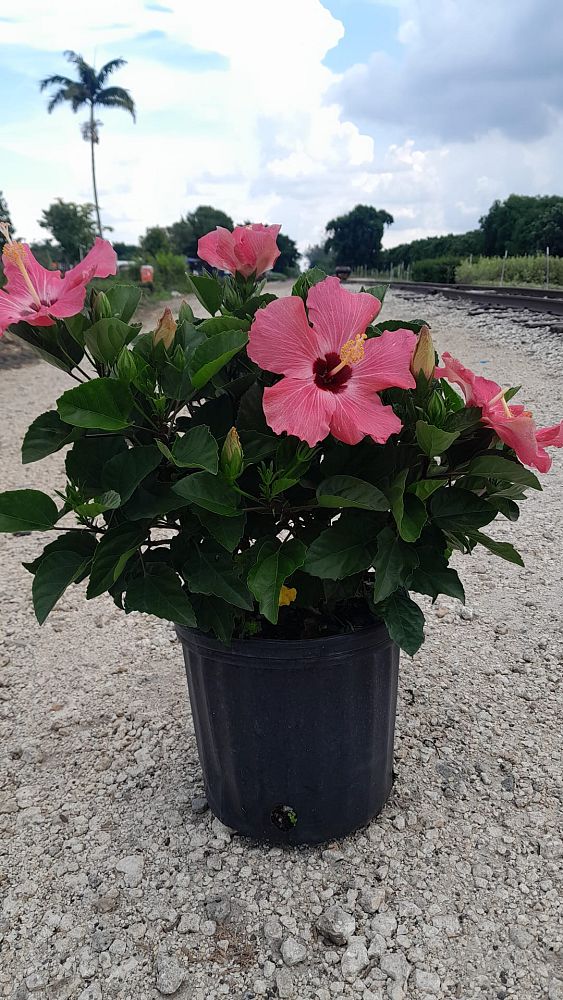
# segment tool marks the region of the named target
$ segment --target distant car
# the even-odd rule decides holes
[[[125,270],[129,269],[135,265],[135,261],[121,260],[117,260],[117,269],[118,273]]]
[[[186,257],[186,261],[189,273],[197,275],[202,275],[211,273],[218,277],[227,277],[228,272],[217,268],[214,268],[197,258]]]
[[[351,274],[351,267],[347,266],[337,266],[334,270],[335,276],[339,278],[342,283],[348,280]]]

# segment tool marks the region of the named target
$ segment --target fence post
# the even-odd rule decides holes
[[[550,249],[548,245],[546,248],[546,289],[549,289],[550,273]]]
[[[506,248],[504,256],[501,270],[500,283],[501,287],[504,283],[504,279],[506,262],[508,254],[508,250]]]

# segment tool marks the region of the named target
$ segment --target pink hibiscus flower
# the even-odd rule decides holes
[[[521,405],[509,405],[506,401],[503,390],[496,382],[476,375],[445,351],[443,355],[444,366],[436,369],[434,376],[446,378],[449,382],[459,385],[469,406],[482,407],[482,422],[492,428],[500,439],[512,449],[523,464],[537,468],[541,472],[547,472],[553,462],[544,447],[563,447],[563,420],[558,424],[538,430],[531,412]]]
[[[9,238],[7,226],[3,225],[1,230],[6,238],[2,254],[3,267],[7,281],[4,289],[0,290],[0,335],[11,324],[24,320],[34,326],[52,326],[56,319],[76,315],[83,307],[87,283],[94,277],[104,277],[117,272],[117,256],[110,243],[97,237],[94,246],[80,263],[66,272],[63,278],[58,270],[53,271],[43,268],[33,255],[27,244],[13,241]]]
[[[237,226],[232,232],[222,227],[218,227],[198,240],[198,256],[213,266],[231,273],[237,272],[246,278],[253,274],[259,275],[271,268],[280,255],[276,240],[281,227],[277,225],[252,224],[247,226]]]
[[[348,444],[357,444],[366,434],[381,444],[403,427],[391,406],[384,406],[377,393],[388,387],[414,388],[416,384],[409,367],[417,337],[409,330],[386,331],[378,338],[366,339],[365,329],[381,309],[380,301],[366,293],[351,293],[342,287],[338,278],[330,277],[310,288],[307,300],[309,320],[301,297],[294,296],[278,299],[257,312],[249,336],[248,353],[250,358],[264,369],[285,376],[277,384],[264,390],[263,408],[268,424],[278,435],[284,431],[305,441],[312,447],[329,434]]]

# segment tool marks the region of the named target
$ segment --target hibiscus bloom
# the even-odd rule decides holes
[[[0,289],[0,335],[11,324],[24,320],[33,326],[51,326],[56,319],[76,315],[83,307],[87,283],[94,277],[104,277],[117,272],[117,256],[110,243],[97,237],[94,246],[80,263],[66,272],[63,278],[58,270],[53,271],[43,268],[33,255],[27,244],[10,240],[6,224],[1,229],[6,239],[2,253],[3,268],[7,281],[4,289]]]
[[[434,376],[446,378],[449,382],[459,385],[464,395],[467,405],[482,408],[482,422],[492,428],[500,439],[512,449],[523,464],[537,468],[541,472],[547,472],[553,462],[544,447],[563,447],[563,420],[558,424],[538,430],[531,412],[521,405],[509,405],[505,398],[505,392],[496,382],[476,375],[445,351],[443,355],[444,366],[436,369]]]
[[[312,447],[329,434],[348,444],[356,444],[367,434],[380,444],[403,427],[391,406],[384,406],[377,392],[390,387],[414,388],[416,384],[409,367],[416,340],[415,335],[409,330],[386,331],[379,338],[366,339],[365,329],[381,309],[381,302],[368,293],[351,293],[343,288],[338,278],[330,277],[310,288],[307,299],[308,317],[302,298],[295,296],[278,299],[257,312],[249,336],[248,353],[250,358],[264,369],[284,376],[277,384],[264,390],[263,406],[267,423],[278,435],[284,431],[305,441]]]
[[[277,225],[252,224],[247,226],[237,226],[232,232],[222,227],[218,227],[198,240],[198,256],[216,268],[232,273],[237,272],[246,278],[253,274],[259,275],[271,268],[280,255],[276,240],[281,227]]]

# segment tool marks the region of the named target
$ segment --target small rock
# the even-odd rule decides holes
[[[404,984],[408,978],[411,967],[406,958],[401,952],[392,953],[388,952],[381,956],[380,965],[381,970],[390,978],[400,985]]]
[[[445,932],[448,937],[455,937],[461,935],[461,927],[459,919],[456,914],[438,914],[432,917],[432,923],[436,928]]]
[[[96,982],[91,984],[78,995],[78,1000],[102,1000],[102,990],[99,983]]]
[[[284,1000],[294,997],[294,982],[293,977],[289,969],[283,968],[278,970],[275,978],[278,996]]]
[[[207,800],[204,796],[195,796],[191,802],[191,807],[193,814],[200,815],[206,812],[209,808]]]
[[[475,617],[475,612],[471,609],[467,607],[462,606],[459,612],[459,615],[462,620],[473,621]]]
[[[179,934],[196,933],[200,930],[201,920],[197,914],[190,913],[188,914],[183,914],[178,925],[178,930]]]
[[[186,977],[186,971],[175,958],[169,955],[165,952],[160,951],[157,956],[156,963],[156,973],[155,984],[158,991],[163,995],[168,996],[172,996],[178,991],[185,981]]]
[[[229,897],[215,896],[207,900],[205,904],[205,910],[207,915],[210,920],[217,922],[225,921],[231,912],[231,901]]]
[[[215,933],[217,929],[217,926],[215,922],[211,920],[206,920],[201,923],[200,929],[201,933],[208,937],[212,937]]]
[[[397,928],[397,920],[394,914],[390,911],[385,911],[378,913],[372,918],[371,927],[374,934],[379,934],[387,939],[393,936]]]
[[[351,983],[355,981],[358,975],[369,963],[368,953],[364,943],[359,940],[352,940],[349,944],[341,959],[341,968],[343,977],[347,982]]]
[[[365,887],[361,892],[359,898],[359,904],[366,913],[371,915],[376,913],[378,911],[385,900],[385,890],[383,887],[371,888]]]
[[[276,949],[280,947],[283,937],[283,931],[281,923],[277,916],[271,915],[266,918],[263,929],[265,938],[271,948]]]
[[[441,989],[441,984],[439,976],[435,973],[422,970],[416,968],[414,976],[414,984],[417,989],[424,992],[434,994],[440,993]]]
[[[127,887],[134,888],[138,887],[142,882],[144,866],[144,855],[131,855],[123,858],[118,861],[115,866],[116,870],[124,874],[124,882]]]
[[[304,961],[307,953],[305,945],[300,941],[293,937],[289,937],[281,944],[281,955],[286,966],[292,967]]]
[[[534,940],[533,936],[526,930],[519,926],[515,925],[510,927],[509,934],[510,941],[518,947],[522,949],[528,948],[533,944]]]
[[[119,904],[119,890],[114,887],[105,894],[100,894],[95,900],[93,905],[95,910],[99,913],[109,913],[115,911]]]
[[[327,909],[319,918],[316,925],[319,931],[325,936],[338,945],[346,945],[350,939],[354,934],[356,926],[355,917],[336,904]]]

